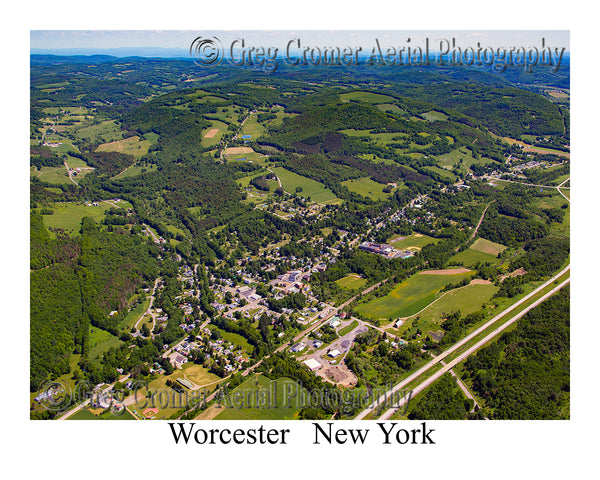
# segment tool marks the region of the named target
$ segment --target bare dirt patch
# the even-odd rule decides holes
[[[478,278],[479,279],[474,279],[470,281],[469,285],[475,285],[488,284],[492,284],[492,282],[491,281]]]
[[[357,379],[355,375],[344,365],[337,365],[333,366],[329,366],[324,369],[318,373],[324,378],[334,383],[339,384],[345,386],[356,385]]]
[[[217,128],[216,128],[209,130],[204,136],[204,138],[213,138],[219,131],[219,129]]]
[[[244,154],[248,153],[252,153],[255,151],[250,147],[228,147],[223,153],[226,155]]]
[[[520,276],[524,275],[528,272],[525,269],[521,268],[518,269],[514,271],[509,274],[503,275],[499,277],[500,282],[503,282],[506,278]]]
[[[438,275],[450,275],[466,273],[471,272],[471,270],[464,268],[457,268],[457,269],[435,270],[430,270],[419,272],[419,274]]]

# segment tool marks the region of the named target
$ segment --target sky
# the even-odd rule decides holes
[[[439,50],[440,41],[456,41],[456,45],[477,47],[478,41],[482,47],[541,47],[543,37],[546,46],[556,47],[570,51],[570,34],[568,30],[397,30],[198,30],[30,30],[30,46],[32,53],[41,50],[85,49],[87,53],[111,49],[122,49],[143,48],[188,50],[192,41],[199,36],[206,37],[217,36],[226,47],[235,39],[243,38],[246,44],[267,47],[272,46],[282,48],[292,39],[300,38],[303,46],[364,46],[371,49],[377,39],[384,47],[393,46],[424,45],[425,39],[429,40],[432,50]]]

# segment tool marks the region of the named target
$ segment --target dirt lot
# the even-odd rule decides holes
[[[240,154],[252,153],[255,151],[250,147],[229,147],[223,152],[225,155]]]
[[[217,128],[216,128],[209,130],[204,136],[204,138],[213,138],[219,131],[219,129]]]
[[[481,279],[477,278],[479,279],[474,279],[470,281],[469,285],[486,284],[492,284],[492,282],[488,280]]]

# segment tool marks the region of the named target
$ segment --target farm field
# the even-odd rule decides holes
[[[375,200],[381,200],[387,198],[390,194],[384,193],[383,190],[386,186],[372,180],[370,177],[365,177],[341,182],[342,185],[347,187],[350,191]]]
[[[56,203],[53,207],[54,215],[43,215],[45,225],[49,227],[63,229],[73,234],[79,234],[80,227],[82,218],[86,216],[92,217],[98,222],[104,218],[106,209],[111,208],[107,203],[102,203],[98,206],[86,206],[82,204],[68,203]]]
[[[467,173],[470,166],[474,164],[491,164],[496,163],[491,159],[484,157],[477,159],[474,158],[469,150],[464,147],[462,147],[449,153],[440,155],[436,157],[440,162],[440,166],[447,166],[453,168],[457,164],[461,172]]]
[[[334,282],[342,288],[352,290],[361,288],[366,284],[366,279],[358,277],[357,275],[349,275]]]
[[[81,158],[68,155],[66,161],[69,168],[86,168],[90,166],[83,160]]]
[[[284,189],[285,190],[290,193],[294,193],[297,186],[302,188],[303,190],[298,194],[306,198],[310,198],[312,201],[320,203],[334,203],[338,200],[332,192],[324,187],[323,185],[313,180],[294,173],[282,167],[277,167],[272,170],[281,181]]]
[[[63,165],[59,167],[43,167],[39,170],[34,167],[30,167],[30,176],[36,176],[39,180],[53,184],[72,184],[71,180],[70,180],[66,169]]]
[[[223,136],[227,131],[227,124],[217,120],[212,120],[211,126],[202,132],[202,144],[206,146],[210,146],[217,145],[221,140]]]
[[[466,266],[473,266],[478,262],[482,262],[497,263],[498,261],[497,254],[503,251],[507,248],[502,245],[479,237],[469,248],[451,257],[450,261],[454,263],[460,263]]]
[[[97,124],[74,129],[74,133],[77,138],[81,140],[88,140],[95,143],[98,142],[107,143],[123,139],[123,133],[119,125],[113,120],[106,120]]]
[[[391,103],[395,101],[395,98],[391,97],[391,96],[362,91],[355,91],[341,94],[340,97],[343,102],[356,101],[366,102],[373,103]]]
[[[246,120],[243,125],[240,134],[237,136],[241,138],[244,135],[251,135],[251,141],[255,140],[264,132],[265,128],[262,124],[258,123],[257,118],[255,114],[249,116]]]
[[[429,121],[444,121],[448,119],[447,115],[441,112],[435,111],[432,111],[421,114],[422,117]]]
[[[422,331],[437,330],[444,319],[446,315],[456,311],[460,311],[462,316],[479,311],[484,303],[488,302],[498,290],[499,288],[492,284],[472,284],[467,286],[452,290],[439,297],[439,299],[419,313],[418,325]],[[393,328],[388,330],[392,333],[402,335],[413,326],[414,320],[407,321],[397,329]]]
[[[151,143],[149,140],[143,140],[138,136],[135,136],[102,144],[97,147],[96,152],[115,152],[132,155],[137,158],[141,157],[147,153]]]
[[[387,243],[389,243],[394,247],[398,249],[420,250],[424,246],[431,243],[438,243],[439,239],[434,238],[427,235],[421,234],[415,233],[417,234],[412,234],[406,237],[403,237],[399,235],[396,235],[390,238]]]
[[[273,381],[262,375],[254,375],[230,392],[229,399],[225,398],[222,403],[222,412],[216,416],[214,420],[290,420],[296,418],[301,408],[299,401],[301,394],[295,390],[302,388],[291,379],[283,377]],[[286,394],[286,388],[298,395],[294,398],[289,398],[289,409]],[[240,397],[244,400],[237,401]]]
[[[380,104],[376,105],[377,108],[382,111],[387,113],[388,112],[397,114],[401,114],[405,111],[399,107],[399,106],[395,104],[383,103],[384,104]]]
[[[451,171],[444,168],[439,167],[435,166],[427,166],[422,168],[424,168],[424,170],[433,172],[437,173],[442,176],[449,179],[454,182],[459,178]]]
[[[405,281],[395,286],[388,294],[383,297],[377,298],[367,303],[361,304],[356,307],[357,312],[374,319],[389,319],[407,317],[412,315],[418,312],[432,302],[436,297],[436,293],[445,286],[452,283],[457,283],[470,276],[472,272],[440,275],[431,274],[427,275],[415,274]]]

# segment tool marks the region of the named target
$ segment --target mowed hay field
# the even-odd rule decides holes
[[[392,103],[396,100],[393,97],[385,95],[370,92],[358,91],[340,94],[340,97],[343,102],[357,101],[373,103]]]
[[[102,144],[97,147],[96,152],[115,152],[132,155],[137,158],[141,157],[147,153],[151,143],[149,140],[141,140],[139,136],[133,136],[128,138],[107,143]]]
[[[384,297],[377,298],[365,304],[360,304],[356,309],[360,314],[376,319],[386,318],[384,319],[407,317],[417,313],[435,300],[437,292],[448,284],[457,283],[471,276],[473,271],[459,273],[439,275],[433,274],[415,274],[402,283],[398,284]]]
[[[104,218],[106,210],[112,206],[103,202],[96,206],[86,206],[82,204],[70,203],[58,203],[54,205],[52,209],[55,213],[52,215],[43,215],[44,224],[48,227],[63,229],[73,234],[78,234],[81,224],[82,217],[88,216],[99,222]]]
[[[272,169],[276,176],[281,180],[284,190],[290,193],[295,193],[296,187],[301,187],[302,191],[297,194],[305,198],[310,198],[312,201],[320,203],[334,203],[339,200],[335,195],[335,194],[326,188],[320,183],[292,172],[282,167],[277,167]]]
[[[225,398],[222,402],[221,412],[216,416],[214,420],[290,420],[296,418],[301,409],[299,402],[301,398],[301,387],[291,379],[283,377],[273,381],[262,375],[254,375],[230,392],[229,398]],[[284,396],[286,391],[291,392],[288,396]],[[306,390],[302,389],[306,395]]]
[[[454,263],[460,263],[466,266],[472,266],[479,262],[485,262],[494,263],[498,261],[497,256],[498,254],[506,249],[505,245],[498,244],[482,238],[478,238],[469,248],[451,257],[450,261]]]

